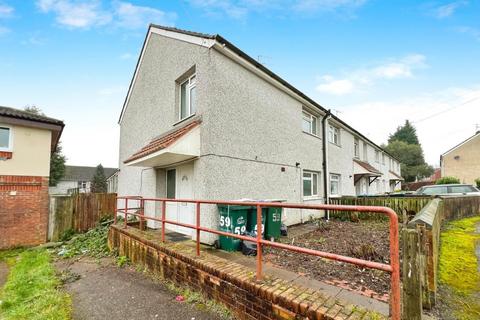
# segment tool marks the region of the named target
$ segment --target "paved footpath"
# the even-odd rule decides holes
[[[141,273],[129,268],[120,268],[113,264],[111,259],[103,259],[100,263],[91,259],[84,258],[72,263],[62,259],[56,263],[57,269],[69,276],[64,288],[71,294],[73,303],[73,320],[80,320],[115,319],[119,320],[166,319],[185,320],[220,319],[217,315],[199,309],[195,306],[186,302],[176,302],[174,294],[164,287],[164,285],[155,281]]]

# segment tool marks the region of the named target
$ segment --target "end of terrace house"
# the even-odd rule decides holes
[[[219,35],[211,35],[150,24],[119,119],[120,131],[120,146],[118,184],[118,196],[134,195],[162,198],[231,200],[238,199],[275,199],[298,203],[326,203],[330,197],[381,194],[399,189],[402,180],[399,161],[365,136]],[[167,203],[167,219],[190,224],[194,223],[194,205],[187,203]],[[313,217],[323,217],[323,211],[285,210],[283,220],[287,225],[295,224]],[[202,208],[201,225],[216,228],[218,220],[217,207]],[[159,204],[145,207],[145,215],[161,217],[161,209]],[[178,226],[171,226],[173,230],[194,237],[192,230]],[[202,242],[210,243],[215,239],[213,235],[202,234]],[[159,227],[153,220],[147,224],[152,228]]]

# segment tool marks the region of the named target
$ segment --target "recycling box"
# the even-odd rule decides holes
[[[231,206],[227,205],[218,205],[219,213],[219,230],[225,232],[231,233],[233,234],[244,235],[246,230],[248,212],[253,208],[250,206],[243,206],[235,205]],[[219,236],[219,242],[220,248],[227,251],[236,251],[240,249],[241,240],[235,238],[224,236]]]

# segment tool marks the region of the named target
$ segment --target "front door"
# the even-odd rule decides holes
[[[193,188],[193,163],[189,163],[167,170],[166,177],[166,193],[167,198],[176,199],[191,199],[194,197]],[[188,224],[194,224],[195,220],[194,216],[195,204],[182,202],[167,202],[166,209],[166,216],[167,220],[177,221],[178,222]],[[192,235],[193,229],[167,224],[167,228],[186,235]]]

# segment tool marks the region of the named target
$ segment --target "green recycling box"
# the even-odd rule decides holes
[[[280,238],[281,232],[281,226],[282,208],[269,207],[267,210],[266,224],[265,229],[265,239],[269,240],[276,239]]]
[[[234,234],[242,235],[245,234],[246,228],[247,217],[248,213],[253,208],[250,206],[242,206],[236,205],[232,206],[226,205],[218,205],[219,213],[219,230],[222,231]],[[240,249],[241,240],[235,238],[224,236],[219,236],[219,242],[220,248],[227,251],[236,251]]]

